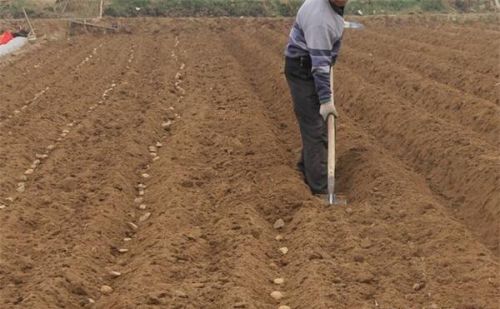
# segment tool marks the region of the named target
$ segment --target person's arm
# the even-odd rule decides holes
[[[337,59],[338,53],[339,53],[342,42],[342,38],[341,38],[335,42],[333,47],[332,54],[332,62],[331,66],[332,68],[335,64]]]
[[[322,26],[317,26],[305,29],[304,33],[307,46],[312,62],[312,72],[314,79],[317,93],[321,104],[332,102],[332,94],[330,88],[330,70],[334,60],[336,60],[331,57],[336,58],[336,54],[333,53],[334,49],[334,45],[337,45],[337,52],[340,45],[339,40],[335,40],[335,35],[333,29],[332,29],[326,25]]]

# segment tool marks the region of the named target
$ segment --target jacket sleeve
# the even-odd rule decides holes
[[[308,28],[310,29],[304,29],[305,40],[312,62],[312,72],[317,93],[321,104],[330,102],[332,98],[332,94],[330,88],[330,69],[336,59],[337,52],[340,47],[340,39],[337,39],[332,28],[325,25]]]
[[[333,47],[332,54],[332,68],[335,65],[337,58],[342,42],[342,38],[341,38],[335,42]]]

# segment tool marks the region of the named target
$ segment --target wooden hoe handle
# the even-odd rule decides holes
[[[336,120],[334,115],[330,114],[327,118],[328,136],[328,192],[329,196],[333,196],[335,187],[335,145],[336,137],[335,122]],[[333,76],[333,68],[331,68],[330,73],[330,87],[332,95],[332,101],[334,101]]]

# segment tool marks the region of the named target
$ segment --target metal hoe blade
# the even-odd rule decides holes
[[[329,206],[330,205],[335,205],[346,206],[347,204],[347,200],[345,199],[338,198],[336,194],[328,194],[327,197]]]
[[[360,29],[358,30],[364,29],[364,25],[360,23],[356,22],[354,22],[344,21],[344,28],[349,29]]]

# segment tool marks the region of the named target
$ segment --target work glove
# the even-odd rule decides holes
[[[324,120],[326,121],[329,115],[332,114],[337,118],[338,116],[333,100],[329,100],[331,101],[321,104],[320,105],[320,113]]]

